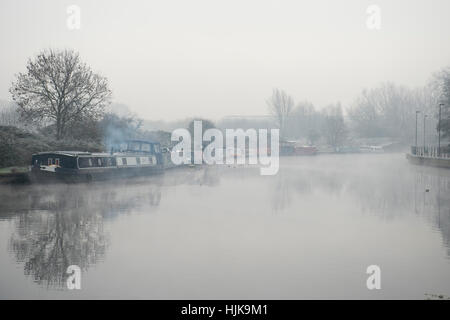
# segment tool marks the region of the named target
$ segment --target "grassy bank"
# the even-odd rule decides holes
[[[0,174],[15,173],[11,171],[19,172],[28,166],[31,162],[31,155],[38,152],[53,150],[75,150],[95,152],[103,150],[103,145],[97,142],[84,139],[85,140],[68,139],[60,140],[56,140],[52,137],[47,136],[36,132],[29,132],[16,127],[8,126],[0,126],[0,169]]]
[[[20,166],[22,167],[10,167],[0,168],[0,175],[8,175],[14,173],[24,173],[28,172],[28,167],[24,166]]]
[[[4,168],[0,168],[0,185],[9,184],[27,183],[31,180],[29,178],[28,167],[8,167]]]

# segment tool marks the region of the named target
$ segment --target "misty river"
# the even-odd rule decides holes
[[[0,186],[0,298],[54,298],[69,299],[86,298],[217,299],[412,298],[426,299],[426,294],[450,294],[450,170],[409,165],[404,154],[351,154],[280,158],[280,171],[275,176],[260,176],[258,167],[231,165],[176,168],[151,177],[82,184],[56,184]],[[68,290],[66,284],[68,265],[78,265],[81,269],[81,290]],[[367,290],[368,265],[378,265],[381,270],[381,290]]]

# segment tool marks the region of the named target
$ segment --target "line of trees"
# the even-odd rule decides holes
[[[412,142],[415,134],[415,121],[416,111],[420,111],[422,115],[427,115],[427,127],[436,129],[428,129],[427,142],[432,143],[429,138],[437,135],[436,131],[439,128],[439,104],[443,104],[440,127],[442,137],[450,137],[450,66],[434,74],[426,86],[412,89],[389,82],[383,83],[375,88],[363,90],[350,106],[344,109],[339,103],[332,104],[321,110],[316,110],[313,104],[305,100],[295,105],[294,99],[283,90],[275,89],[268,101],[268,111],[272,116],[284,139],[302,139],[311,144],[321,141],[335,147],[351,144],[353,139],[364,138],[387,138],[406,144]]]
[[[429,115],[430,121],[434,121],[432,125],[436,126],[435,118],[438,102],[437,96],[429,85],[423,88],[410,89],[390,83],[385,83],[378,87],[370,90],[364,90],[349,110],[349,117],[353,126],[353,130],[360,136],[365,137],[379,137],[381,136],[394,138],[406,142],[410,142],[414,134],[415,126],[415,115],[417,110]]]
[[[321,139],[331,146],[336,147],[342,146],[345,143],[348,131],[347,124],[345,123],[343,109],[340,103],[332,104],[328,106],[322,111],[317,111],[312,103],[305,101],[299,103],[295,105],[294,99],[283,90],[278,89],[274,89],[272,95],[267,101],[269,112],[273,117],[275,124],[280,130],[280,135],[283,140],[304,138],[310,144],[315,144]]]

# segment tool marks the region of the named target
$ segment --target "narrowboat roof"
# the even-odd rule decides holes
[[[113,153],[113,154],[105,152],[91,153],[92,152],[74,151],[49,151],[45,152],[39,152],[32,155],[44,155],[53,154],[69,156],[75,157],[80,156],[93,156],[101,157],[122,156],[127,156],[133,155],[133,153],[127,152],[121,152],[117,153],[117,152]]]
[[[84,151],[47,151],[43,152],[39,152],[32,155],[38,155],[53,154],[57,154],[71,156],[85,155],[89,155],[92,154],[92,153]]]
[[[141,140],[135,139],[133,140],[127,140],[124,142],[130,142],[143,143],[156,144],[160,144],[160,142],[153,141],[149,140]]]
[[[111,153],[104,152],[102,153],[83,153],[78,155],[85,156],[83,155],[92,156],[108,157],[110,157],[112,156]]]

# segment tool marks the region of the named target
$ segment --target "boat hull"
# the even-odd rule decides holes
[[[135,167],[99,169],[83,169],[46,171],[33,168],[30,173],[30,178],[31,182],[86,182],[116,179],[137,177],[141,176],[145,176],[162,173],[165,169],[160,165],[147,167]]]

